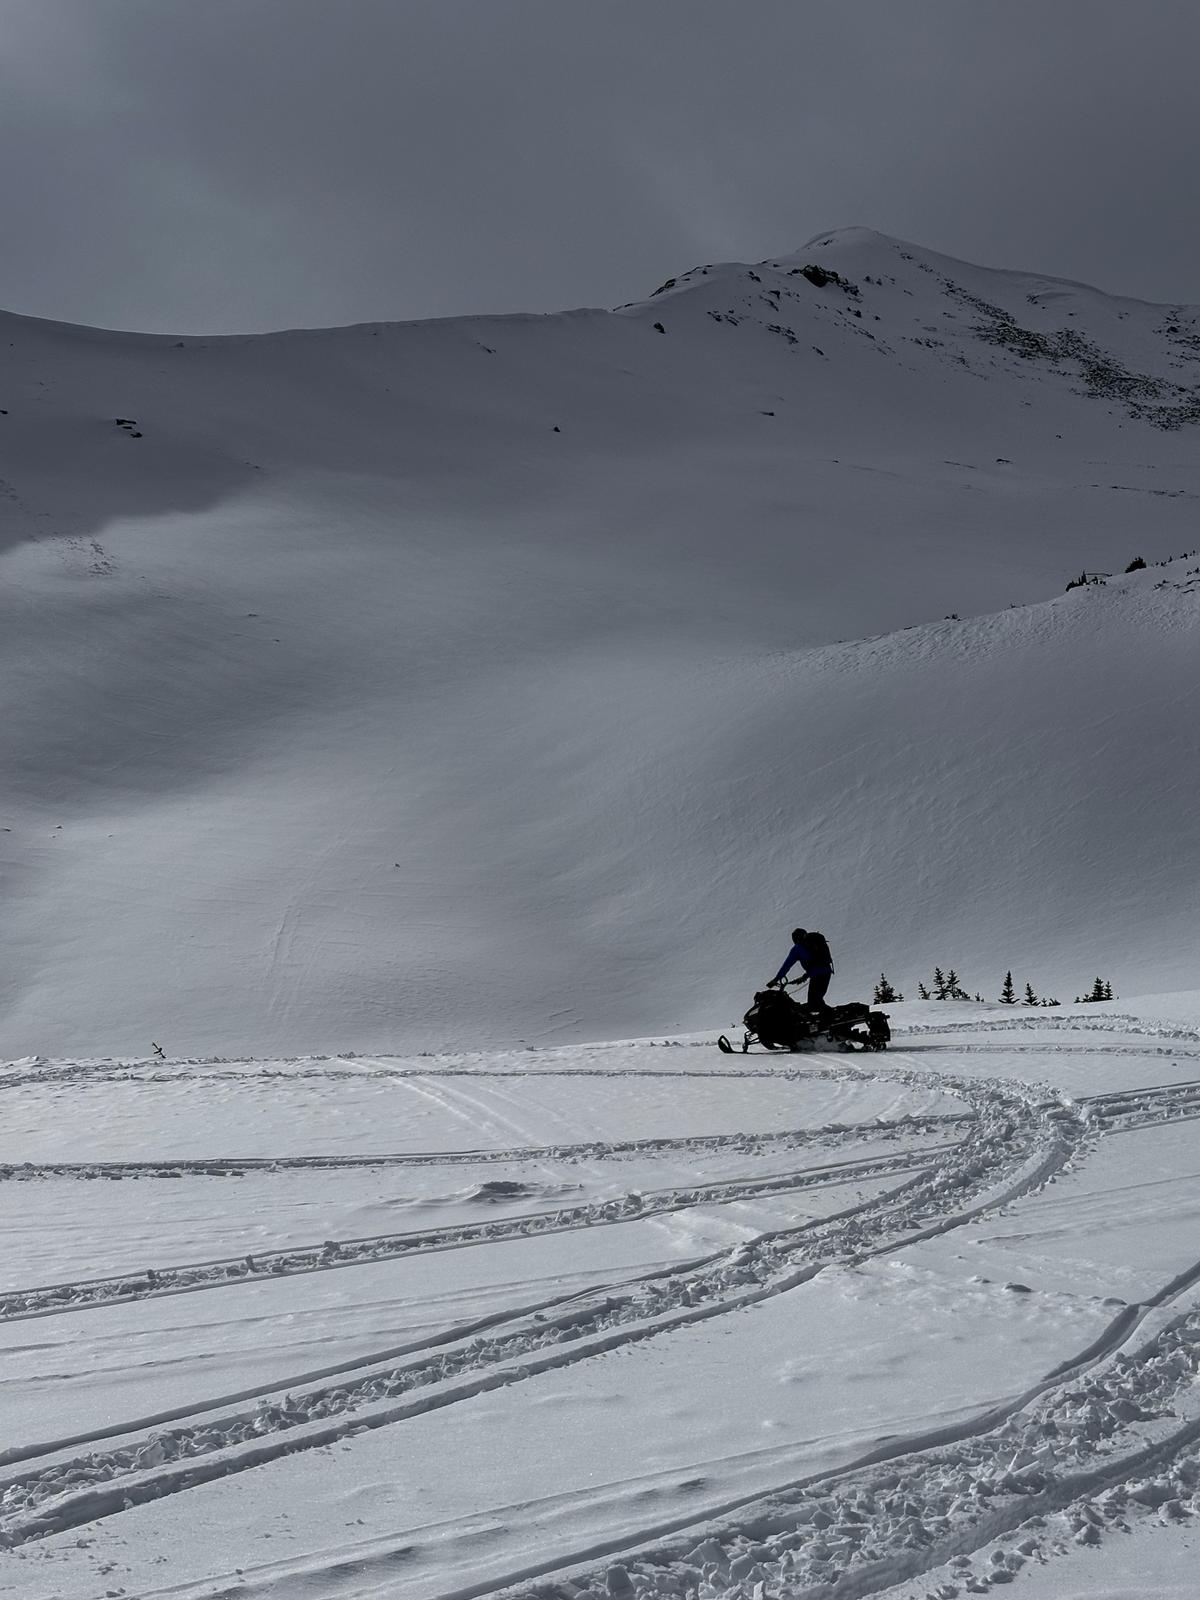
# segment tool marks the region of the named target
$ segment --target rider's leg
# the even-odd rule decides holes
[[[815,1013],[822,1013],[829,1011],[824,998],[829,986],[831,975],[827,973],[810,976],[807,988],[807,1007]]]

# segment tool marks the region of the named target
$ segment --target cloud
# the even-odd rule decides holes
[[[1167,300],[1192,295],[1200,223],[1190,202],[1195,135],[1194,78],[1200,11],[1170,0],[1135,9],[1106,0],[905,0],[863,0],[839,8],[788,0],[607,0],[603,6],[532,0],[220,0],[189,6],[130,0],[0,0],[0,183],[6,234],[0,304],[46,316],[160,330],[212,331],[628,301],[701,259],[756,258],[794,248],[819,229],[859,221],[973,259],[1094,280],[1111,289]]]

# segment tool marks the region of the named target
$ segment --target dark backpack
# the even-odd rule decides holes
[[[813,965],[818,966],[827,965],[832,967],[832,959],[829,944],[822,933],[812,930],[808,930],[803,943]]]

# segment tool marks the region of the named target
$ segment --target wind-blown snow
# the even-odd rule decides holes
[[[906,992],[938,962],[993,997],[1006,968],[1068,1001],[1101,972],[1126,992],[1190,984],[1200,880],[1196,559],[1061,594],[1068,576],[1195,547],[1197,310],[1117,300],[1077,285],[971,267],[863,230],[847,230],[775,263],[700,268],[643,304],[621,309],[217,339],[135,337],[8,317],[0,402],[0,675],[5,915],[0,926],[0,1047],[12,1054],[145,1052],[153,1039],[175,1055],[491,1045],[726,1025],[778,962],[797,919],[828,932],[844,999],[885,970]],[[841,275],[819,287],[800,270],[812,262]]]

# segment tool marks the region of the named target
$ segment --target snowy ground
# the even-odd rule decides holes
[[[1041,276],[987,271],[855,228],[775,261],[699,268],[624,309],[210,339],[146,338],[0,316],[0,1052],[0,1312],[0,1594],[36,1600],[247,1595],[617,1600],[959,1595],[1009,1583],[1054,1600],[1093,1591],[1188,1594],[1198,1496],[1200,995],[1071,1005],[1099,974],[1125,995],[1194,985],[1200,863],[1198,464],[1200,307],[1142,305]],[[1007,967],[1063,1007],[903,1003],[888,1055],[722,1056],[712,1045],[778,963],[798,921],[822,927],[837,956],[836,1000],[866,993],[881,968],[911,996],[937,962],[994,997]],[[1080,567],[1113,574],[1063,593]]]
[[[894,1007],[895,1045],[886,1055],[721,1056],[708,1037],[464,1056],[276,1061],[15,1062],[0,1070],[7,1165],[1,1168],[0,1593],[28,1600],[97,1600],[101,1596],[553,1596],[955,1596],[1007,1583],[1030,1596],[1190,1595],[1200,1483],[1200,1156],[1200,994],[1054,1012],[959,1004]]]

